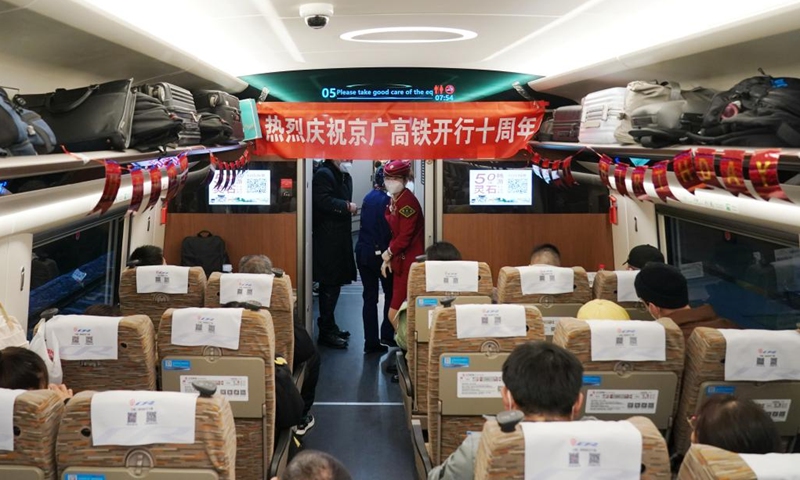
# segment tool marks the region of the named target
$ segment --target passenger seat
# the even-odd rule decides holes
[[[188,269],[188,282],[186,286],[186,293],[174,294],[155,291],[140,294],[137,285],[137,269],[154,267],[135,267],[124,270],[121,275],[119,291],[120,305],[123,315],[134,315],[143,314],[150,317],[157,333],[163,312],[169,308],[203,307],[207,280],[202,267],[179,267],[164,265],[165,269]]]
[[[0,450],[0,477],[4,480],[55,480],[58,476],[56,461],[56,439],[64,408],[64,403],[58,393],[48,390],[26,391],[15,398],[13,408],[13,451]]]
[[[644,303],[635,295],[635,290],[633,287],[633,282],[638,271],[631,271],[624,270],[620,271],[597,271],[592,288],[593,298],[612,301],[618,304],[627,310],[632,320],[653,320]]]
[[[713,446],[696,444],[690,448],[683,462],[677,480],[757,480],[763,478],[757,475],[759,469],[756,465],[766,464],[768,469],[773,476],[767,477],[785,480],[795,480],[800,478],[800,454],[739,455]]]

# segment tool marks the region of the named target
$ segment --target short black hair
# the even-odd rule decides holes
[[[288,465],[280,480],[351,480],[352,477],[343,465],[339,461],[329,454],[313,450],[304,450],[296,455]]]
[[[0,388],[8,389],[31,390],[46,389],[49,383],[49,378],[47,368],[42,358],[36,353],[30,350],[19,347],[8,347],[0,351]]]
[[[426,260],[441,261],[458,261],[462,260],[462,256],[459,250],[452,244],[448,242],[443,241],[441,242],[437,242],[429,246],[426,250]]]
[[[502,379],[518,407],[527,415],[536,414],[558,416],[568,416],[579,397],[583,382],[583,366],[574,354],[559,346],[543,341],[534,341],[518,345],[505,361],[502,370]]]
[[[702,405],[697,415],[696,432],[696,440],[700,443],[713,446],[736,453],[745,454],[755,454],[782,453],[781,439],[777,428],[770,416],[765,412],[763,408],[751,400],[747,399],[740,399],[732,395],[712,395]]]
[[[560,251],[555,245],[548,243],[544,243],[535,246],[531,252],[530,258],[533,259],[536,255],[547,260],[542,262],[554,266],[560,266],[561,258]]]
[[[160,247],[153,245],[145,245],[137,248],[131,253],[129,261],[134,262],[138,262],[135,266],[147,266],[162,265],[164,262],[163,251]]]
[[[123,315],[119,307],[113,305],[105,304],[94,304],[89,306],[83,311],[83,315],[98,316],[119,317]]]

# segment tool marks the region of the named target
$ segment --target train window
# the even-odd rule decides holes
[[[118,271],[120,263],[119,254],[122,243],[122,231],[123,219],[120,217],[109,221],[39,243],[35,241],[32,261],[28,326],[32,329],[38,321],[40,315],[45,309],[58,308],[60,314],[79,314],[90,305],[98,303],[116,303]]]
[[[753,237],[666,216],[666,230],[670,263],[681,268],[689,283],[690,304],[694,306],[705,303],[711,304],[718,315],[730,319],[745,328],[770,329],[794,329],[800,320],[800,248]]]
[[[207,168],[208,162],[201,162],[192,167],[186,185],[176,199],[169,203],[169,213],[285,213],[296,212],[297,205],[296,198],[297,163],[293,161],[267,161],[257,158],[249,164],[248,168],[235,174],[220,171],[212,172]]]
[[[591,185],[578,185],[568,189],[561,189],[548,185],[540,178],[535,175],[525,161],[444,161],[444,195],[445,213],[606,213],[608,208],[608,189]]]

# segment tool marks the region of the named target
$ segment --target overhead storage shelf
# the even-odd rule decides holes
[[[23,156],[4,158],[0,161],[0,180],[67,172],[72,171],[97,167],[99,164],[91,161],[112,160],[120,164],[125,164],[162,158],[176,156],[183,152],[188,152],[188,155],[196,155],[232,151],[244,148],[244,144],[229,145],[210,147],[198,146],[170,149],[163,153],[157,151],[141,152],[136,150],[114,151],[99,151],[76,153],[75,155],[85,157],[87,162],[69,154],[54,154],[34,156]]]

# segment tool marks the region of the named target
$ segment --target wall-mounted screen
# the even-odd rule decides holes
[[[247,170],[238,174],[234,182],[226,189],[223,190],[225,179],[219,189],[214,189],[223,173],[220,171],[216,171],[208,189],[208,205],[270,205],[271,201],[271,183],[270,170]]]
[[[533,202],[533,184],[532,173],[531,169],[517,170],[503,170],[471,169],[469,173],[469,205],[474,206],[530,206]]]

